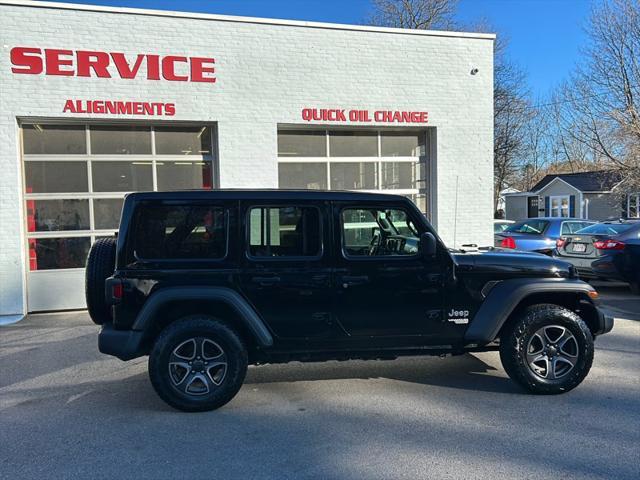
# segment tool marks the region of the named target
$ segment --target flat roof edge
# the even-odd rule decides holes
[[[112,13],[194,19],[228,22],[315,28],[322,29],[360,31],[383,33],[445,37],[495,40],[496,35],[487,33],[458,32],[430,30],[418,30],[358,25],[303,21],[237,16],[202,13],[120,7],[52,2],[29,0],[0,0],[0,5],[21,6],[25,7]]]

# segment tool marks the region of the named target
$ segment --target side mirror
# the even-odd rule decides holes
[[[429,232],[424,232],[420,237],[420,247],[423,259],[431,259],[436,256],[436,251],[437,243],[435,238],[433,234]]]

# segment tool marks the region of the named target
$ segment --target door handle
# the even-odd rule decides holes
[[[273,285],[279,283],[281,280],[281,278],[276,276],[268,277],[263,277],[257,276],[251,278],[251,282],[258,283],[263,286]]]
[[[360,285],[365,284],[369,282],[369,276],[365,275],[360,276],[342,276],[342,284],[343,288],[347,288],[350,286]]]

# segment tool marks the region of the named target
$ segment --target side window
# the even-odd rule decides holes
[[[592,224],[591,223],[585,222],[563,222],[561,232],[562,235],[575,233],[583,228],[584,228]]]
[[[320,212],[316,207],[270,206],[268,207],[255,207],[250,209],[249,218],[249,254],[253,257],[269,257],[273,258],[286,257],[318,257],[321,252],[321,231]]]
[[[353,208],[347,208],[342,211],[342,226],[343,250],[346,255],[355,257],[388,256],[406,256],[417,255],[419,250],[419,236],[416,228],[405,211],[401,209]]]
[[[137,259],[221,259],[225,257],[227,248],[226,221],[225,211],[222,207],[195,205],[189,206],[182,205],[178,206],[155,204],[143,204],[136,209],[136,225],[134,233],[134,253]]]

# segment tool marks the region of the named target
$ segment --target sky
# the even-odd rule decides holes
[[[534,98],[542,99],[567,77],[574,65],[580,61],[580,50],[587,40],[584,30],[594,0],[459,0],[457,18],[461,24],[473,24],[483,20],[494,28],[496,33],[508,39],[508,56],[528,74],[529,85]],[[160,0],[88,0],[73,2],[79,3],[224,14],[339,23],[363,24],[372,7],[371,0],[184,0],[180,1]]]

